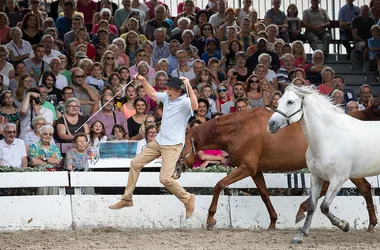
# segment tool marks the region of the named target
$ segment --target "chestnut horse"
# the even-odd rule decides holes
[[[226,151],[229,155],[230,161],[236,168],[216,184],[212,201],[209,209],[207,221],[207,229],[212,229],[216,223],[214,216],[216,212],[218,200],[220,193],[225,187],[250,176],[255,183],[263,201],[267,208],[270,218],[270,224],[268,229],[275,229],[277,218],[277,214],[271,203],[265,181],[263,176],[263,172],[271,171],[274,172],[287,172],[300,170],[307,167],[306,162],[305,155],[308,145],[299,123],[295,123],[282,129],[277,134],[270,134],[267,130],[267,123],[273,112],[266,108],[260,107],[252,110],[226,115],[213,119],[190,130],[186,137],[186,142],[179,161],[187,166],[192,165],[195,161],[195,150],[218,149]],[[366,201],[369,215],[369,223],[368,232],[373,232],[377,223],[377,219],[372,199],[371,186],[365,178],[350,179],[356,185]],[[380,120],[380,110],[376,108],[380,105],[380,98],[377,98],[374,104],[365,110],[361,111],[356,111],[350,114],[354,117],[364,120]],[[304,214],[308,209],[309,199],[301,204],[296,216],[296,224],[305,218]],[[326,181],[321,193],[321,197],[325,194],[329,185]]]

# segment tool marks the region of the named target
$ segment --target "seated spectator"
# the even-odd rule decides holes
[[[214,79],[216,85],[218,85],[225,80],[225,75],[223,71],[222,71],[220,67],[220,63],[218,59],[214,58],[211,58],[208,63],[207,66],[207,67],[210,71],[210,72]]]
[[[274,91],[272,94],[270,103],[268,107],[272,110],[274,111],[275,110],[278,108],[278,101],[282,96],[281,92],[278,91]]]
[[[52,141],[54,129],[51,125],[44,125],[39,128],[40,140],[30,145],[29,148],[28,154],[30,161],[30,167],[40,167],[45,168],[49,171],[55,171],[62,159],[61,153],[58,147]]]
[[[231,42],[237,39],[237,29],[233,26],[228,26],[226,29],[227,39],[223,41],[221,41],[221,55],[225,55],[229,53],[229,49],[228,51]]]
[[[318,89],[321,94],[328,95],[334,90],[333,85],[333,81],[335,74],[334,70],[329,67],[325,67],[321,73],[322,77],[322,85],[321,83],[318,87]]]
[[[102,74],[103,68],[100,62],[95,62],[92,68],[92,72],[91,76],[87,76],[85,80],[85,82],[89,85],[94,87],[98,90],[100,91],[103,90],[104,86],[104,82],[102,78]]]
[[[47,124],[53,125],[54,119],[54,115],[51,110],[41,106],[40,99],[40,93],[39,89],[33,88],[28,90],[26,95],[22,102],[19,114],[20,118],[20,133],[19,138],[24,139],[26,132],[32,130],[32,121],[34,117],[39,116],[44,116],[46,120]]]
[[[86,54],[88,58],[94,61],[95,61],[96,55],[96,51],[95,46],[87,41],[87,30],[84,28],[79,28],[77,31],[76,37],[76,41],[70,44],[70,53],[72,58],[75,57],[76,49],[78,45],[82,44],[86,46]]]
[[[320,0],[313,0],[309,9],[304,10],[303,15],[303,25],[306,29],[305,35],[313,50],[322,50],[325,55],[329,55],[329,48],[330,42],[332,38],[330,33],[328,29],[326,29],[330,27],[330,19],[326,11],[319,7]],[[319,44],[319,41],[322,41],[322,45]]]
[[[226,159],[223,155],[223,154],[222,150],[201,150],[199,151],[198,151],[196,156],[196,160],[192,167],[193,168],[205,168],[209,166],[218,165],[224,165],[227,163]],[[202,122],[198,120],[193,120],[190,127],[194,127],[199,126]]]
[[[306,64],[304,70],[306,74],[306,78],[314,85],[318,85],[322,83],[321,73],[324,68],[325,68],[324,63],[324,55],[322,51],[321,50],[317,50],[313,52],[312,57],[312,62],[308,64]]]
[[[235,108],[236,112],[240,112],[248,110],[249,105],[250,106],[248,101],[244,98],[238,98],[235,102]]]
[[[374,18],[375,22],[377,23],[380,19],[380,2],[376,0],[371,0],[369,6],[370,4],[370,13],[369,13],[372,18]]]
[[[210,107],[210,105],[207,99],[201,98],[199,98],[198,101],[198,108],[195,112],[194,116],[190,117],[188,123],[190,123],[194,120],[198,120],[202,122],[203,123],[204,123],[211,119],[208,117],[207,116],[208,111]]]
[[[14,96],[16,92],[20,79],[20,77],[24,74],[26,74],[26,68],[24,63],[22,62],[18,62],[14,63],[15,74],[15,78],[11,79],[9,83],[9,90],[11,90],[13,94]]]
[[[187,59],[188,61],[188,53],[184,50],[178,50],[176,54],[176,55],[178,62],[179,65],[177,69],[173,70],[171,73],[172,77],[185,77],[191,80],[195,78],[196,78],[196,76],[192,68],[188,66]]]
[[[44,85],[46,88],[48,93],[47,94],[46,101],[50,103],[55,107],[57,106],[59,102],[63,101],[62,96],[62,91],[59,89],[55,87],[56,81],[56,79],[54,73],[50,71],[46,71],[42,76],[41,81],[41,85]],[[65,80],[67,79],[65,78],[64,78]]]
[[[237,33],[238,32],[240,31],[240,28],[235,21],[236,19],[236,13],[234,9],[232,8],[227,8],[225,11],[225,18],[224,23],[220,26],[217,34],[220,41],[224,41],[227,40],[227,27],[234,27]],[[233,38],[236,39],[236,37]]]
[[[32,144],[37,142],[40,141],[41,136],[39,130],[42,126],[46,125],[46,119],[42,116],[37,116],[33,118],[32,123],[33,130],[26,132],[24,139],[24,141],[27,151],[29,150],[29,146]],[[52,143],[55,143],[53,137],[52,139]]]
[[[359,106],[358,102],[354,101],[351,101],[347,103],[346,108],[346,113],[349,114],[354,111],[355,111],[359,110]]]
[[[346,5],[342,6],[339,10],[338,17],[340,29],[340,40],[346,49],[348,58],[349,60],[351,52],[352,49],[350,44],[349,41],[352,41],[352,31],[351,29],[352,21],[355,17],[359,16],[360,10],[361,9],[357,6],[353,5],[354,0],[346,0]]]
[[[30,74],[22,74],[19,79],[19,81],[18,85],[14,94],[16,101],[17,106],[20,107],[21,104],[20,104],[23,100],[28,90],[33,87],[34,80],[28,75]]]
[[[107,8],[102,8],[99,15],[100,16],[100,20],[94,24],[92,30],[92,34],[96,34],[98,32],[100,24],[100,21],[106,21],[108,26],[108,31],[115,35],[116,36],[118,35],[118,31],[115,25],[113,25],[113,17],[111,14],[111,10]],[[95,19],[95,16],[94,17]]]
[[[198,53],[198,49],[194,46],[192,45],[194,38],[194,34],[192,30],[188,29],[182,33],[182,37],[183,43],[179,45],[181,50],[185,50],[187,52],[188,56],[187,62],[189,66],[191,66],[195,59],[199,59]]]
[[[139,132],[138,134],[130,138],[130,140],[139,140],[143,138],[145,138],[146,130],[146,128],[150,125],[156,125],[156,121],[153,115],[146,115],[143,122],[140,127]]]
[[[149,20],[145,23],[145,27],[144,34],[146,34],[147,39],[154,41],[154,36],[153,38],[154,31],[158,28],[162,27],[166,29],[167,31],[167,36],[165,40],[169,41],[171,37],[171,33],[172,29],[169,23],[165,21],[166,17],[165,12],[166,14],[166,10],[165,7],[161,5],[158,5],[154,8],[155,16],[153,19]]]
[[[113,137],[114,135],[113,140],[118,141],[122,141],[126,139],[125,136],[126,134],[124,128],[120,125],[116,124],[112,129],[112,135]]]
[[[237,40],[234,40],[229,43],[228,53],[220,60],[220,67],[225,66],[225,68],[228,68],[230,65],[235,66],[236,64],[235,57],[237,52],[242,51],[244,51],[241,42]]]
[[[246,88],[246,92],[247,96],[249,99],[251,108],[257,107],[260,106],[264,106],[268,104],[269,100],[264,100],[264,92],[261,88],[260,83],[260,78],[256,75],[252,75],[247,79]]]
[[[37,44],[33,46],[34,57],[25,60],[24,63],[26,67],[27,73],[36,81],[34,82],[39,82],[40,79],[43,73],[49,70],[49,64],[45,61],[43,59],[45,53],[45,49],[43,44]]]
[[[249,18],[251,12],[250,9],[252,5],[252,0],[243,0],[243,7],[241,8],[237,8],[236,11],[237,19],[237,23],[241,26],[242,26],[241,21],[244,17],[248,17]]]
[[[18,168],[28,168],[28,162],[26,150],[25,145],[23,140],[16,138],[17,129],[15,124],[11,123],[5,124],[3,129],[4,139],[0,140],[0,166],[10,166]]]
[[[306,42],[306,38],[302,33],[301,35],[302,27],[302,21],[298,16],[298,9],[296,5],[297,4],[289,4],[287,10],[288,30],[290,42],[292,42],[297,40],[301,40],[302,42]]]
[[[221,56],[219,52],[219,51],[216,50],[216,43],[215,39],[207,39],[206,44],[206,51],[202,54],[201,59],[207,64],[209,60],[209,59],[214,58],[218,58],[216,59],[221,60]]]
[[[106,19],[112,24],[114,24],[114,19],[113,17],[115,13],[118,8],[118,5],[109,0],[104,0],[97,2],[97,4],[98,9],[96,10],[98,11],[93,17],[93,22],[92,20],[93,25],[97,24],[101,19]],[[111,11],[111,13],[106,12],[101,14],[101,10],[104,10],[102,9],[107,9]]]
[[[197,40],[195,43],[198,50],[198,55],[201,56],[204,52],[205,44],[207,39],[209,39],[214,38],[217,42],[217,50],[220,50],[220,41],[214,34],[214,30],[210,23],[206,22],[200,26],[200,31],[201,37],[197,39]],[[173,41],[169,42],[172,43],[172,42]]]
[[[376,24],[374,19],[373,18],[369,16],[369,9],[368,5],[361,5],[360,15],[356,17],[352,20],[352,34],[356,49],[363,54],[363,65],[368,59],[368,39],[372,38],[371,31],[371,27],[375,24]]]
[[[265,53],[271,56],[270,66],[269,69],[272,69],[275,73],[280,67],[280,61],[276,53],[272,52],[267,49],[267,40],[263,38],[259,38],[257,41],[257,51],[251,55],[247,58],[246,66],[248,69],[248,73],[252,73],[258,63],[258,59],[261,54]]]
[[[277,80],[280,86],[282,91],[284,92],[286,87],[291,83],[291,81],[289,77],[289,72],[294,69],[295,69],[294,64],[294,56],[291,54],[285,54],[281,59],[283,63],[283,67],[280,68],[277,73]]]
[[[89,132],[89,128],[85,117],[79,114],[80,106],[79,100],[75,98],[69,98],[65,103],[65,110],[64,108],[65,113],[57,120],[57,131],[60,141],[65,142],[72,142],[75,134],[79,133],[83,133],[88,134]],[[69,91],[71,90],[66,90]]]
[[[118,50],[115,52],[116,51],[111,50],[112,51],[114,52],[116,57],[116,63],[117,63],[119,67],[126,66],[128,69],[130,66],[130,61],[129,57],[125,54],[125,46],[126,48],[125,40],[121,38],[115,38],[112,42],[112,44],[116,46]]]
[[[122,112],[116,111],[113,110],[114,106],[114,101],[112,100],[113,96],[111,95],[103,95],[101,99],[101,104],[105,106],[94,116],[92,118],[89,122],[89,126],[92,126],[96,121],[100,121],[105,127],[105,135],[108,136],[112,134],[112,129],[115,124],[118,124],[123,126],[127,134],[128,132],[128,128],[127,121]],[[109,103],[106,105],[104,104]]]
[[[73,1],[66,1],[63,5],[63,16],[62,16],[57,19],[56,20],[56,28],[58,29],[59,33],[59,38],[62,40],[64,40],[64,35],[69,32],[72,27],[72,21],[74,14],[75,9],[75,5]]]
[[[139,134],[139,131],[142,124],[145,118],[145,114],[144,114],[146,107],[146,102],[144,98],[143,98],[140,97],[135,99],[133,105],[136,111],[136,113],[127,120],[128,128],[128,132],[130,137],[133,137]]]
[[[307,86],[308,86],[306,81],[305,79],[300,77],[297,77],[292,80],[292,84],[298,87]]]
[[[124,115],[125,119],[128,119],[136,113],[136,111],[134,107],[134,100],[135,100],[137,96],[136,89],[131,85],[130,85],[126,87],[125,92],[125,97],[127,98],[126,103],[125,101],[120,109],[120,112]]]
[[[281,4],[281,0],[272,0],[272,6],[274,7],[267,11],[264,18],[265,18],[266,25],[270,25],[273,24],[277,26],[279,31],[279,36],[287,43],[291,42],[290,41],[288,31],[288,21],[286,16],[284,12],[279,9]]]
[[[336,89],[343,91],[343,103],[346,104],[351,101],[355,101],[356,102],[357,100],[355,92],[351,89],[349,89],[345,88],[345,85],[343,77],[338,75],[335,75],[333,79],[333,88]]]
[[[278,39],[277,37],[279,33],[279,30],[277,26],[273,24],[267,26],[266,30],[267,36],[267,46],[269,51],[277,53],[276,52],[275,47],[275,43],[279,41],[285,42],[282,40],[284,39]]]
[[[0,74],[1,74],[9,78],[9,80],[12,80],[15,76],[14,68],[12,64],[8,62],[7,61],[9,55],[9,51],[5,45],[0,45]],[[9,82],[8,83],[9,85]]]
[[[195,2],[192,0],[186,0],[178,4],[177,13],[178,13],[177,16],[174,21],[174,26],[177,27],[179,22],[179,19],[182,17],[186,17],[193,16],[195,19],[197,13],[200,11],[200,8],[199,8],[195,6]]]
[[[0,100],[0,116],[4,118],[4,123],[12,123],[16,124],[17,129],[19,126],[19,109],[16,105],[11,91],[10,90],[6,90],[1,93]]]
[[[142,139],[138,141],[137,147],[136,154],[139,154],[146,146],[147,145],[151,142],[155,140],[156,135],[158,134],[159,130],[156,126],[157,125],[148,125],[145,130],[145,137]]]
[[[269,85],[268,88],[272,89],[270,90],[278,89],[277,78],[278,77],[273,78],[271,82],[269,79],[271,79],[267,77],[268,75],[268,70],[266,66],[262,64],[258,64],[256,67],[255,71],[251,74],[254,74],[258,76],[260,80],[266,79],[267,80]],[[274,82],[273,84],[273,80],[274,78]]]
[[[332,91],[331,95],[333,103],[333,104],[342,108],[345,109],[345,106],[343,102],[343,92],[341,90],[337,89],[336,89]]]
[[[266,78],[270,81],[273,87],[273,89],[278,89],[278,86],[277,73],[269,67],[271,67],[272,58],[269,54],[265,53],[262,53],[258,58],[258,64],[260,64],[264,65],[266,67],[267,71],[267,73],[265,77]],[[258,74],[261,79],[260,74],[259,72],[256,72],[256,68],[259,66],[257,65],[255,69],[255,74]]]
[[[45,51],[44,50],[44,55],[42,59],[49,64],[50,64],[52,59],[58,57],[62,53],[54,49],[53,48],[54,43],[54,39],[51,35],[47,34],[42,37],[41,42],[44,47]],[[34,56],[34,52],[32,51],[31,55],[30,53],[30,58],[33,58]]]
[[[203,24],[208,22],[208,18],[209,16],[207,10],[202,10],[198,12],[197,13],[195,19],[195,24],[193,29],[195,34],[196,40],[197,40],[203,36],[201,33],[201,27]],[[181,25],[179,21],[179,26]]]
[[[99,147],[100,143],[100,142],[104,142],[107,141],[107,137],[105,134],[105,127],[103,123],[101,121],[97,120],[91,125],[90,130],[90,131],[87,136],[88,138],[88,145],[94,147]]]
[[[64,41],[64,45],[66,53],[70,52],[70,45],[77,40],[77,34],[79,29],[83,27],[83,20],[82,18],[78,16],[74,16],[72,19],[70,26],[71,31],[70,29],[67,33],[59,35],[65,38],[60,38]],[[86,41],[89,42],[90,40],[89,34],[86,34]]]
[[[27,13],[23,18],[21,26],[21,29],[23,33],[23,38],[31,44],[36,44],[40,43],[43,35],[43,33],[40,29],[41,25],[40,27],[41,22],[37,15],[33,13]]]
[[[136,51],[136,55],[135,59],[134,64],[133,66],[129,68],[130,74],[131,76],[135,76],[138,72],[137,65],[140,63],[138,62],[144,61],[148,63],[147,54],[145,50],[144,49],[140,49]],[[148,76],[152,78],[154,78],[156,73],[153,67],[149,66]]]
[[[201,91],[200,96],[205,99],[208,100],[209,103],[209,107],[207,113],[207,117],[209,117],[210,118],[212,114],[213,113],[217,112],[215,98],[217,96],[214,92],[212,85],[207,84],[202,87],[200,93]],[[216,86],[215,84],[215,88],[216,90]]]
[[[61,72],[61,59],[60,59],[56,57],[50,60],[50,64],[49,65],[52,73],[54,74],[55,78],[54,84],[54,88],[58,89],[59,91],[63,89],[64,87],[68,86],[68,80],[65,75],[59,72]],[[51,91],[50,89],[49,92]],[[70,74],[71,76],[71,73]]]
[[[48,93],[47,87],[44,85],[39,85],[38,88],[40,92],[40,104],[41,106],[50,110],[53,112],[54,123],[52,124],[55,126],[57,118],[56,115],[55,106],[51,103],[46,101],[46,100]]]
[[[244,87],[243,83],[237,82],[239,83],[234,84],[233,86],[233,90],[234,100],[233,100],[226,102],[222,105],[221,106],[221,112],[227,114],[231,113],[236,112],[235,107],[234,108],[235,102],[233,101],[241,97],[244,97],[245,94]]]
[[[305,67],[306,55],[303,42],[299,40],[297,40],[292,43],[292,53],[294,57],[294,67],[301,68],[303,69]]]
[[[372,104],[373,98],[371,89],[370,85],[366,84],[364,84],[360,86],[360,98],[358,102],[360,111],[361,110],[364,109],[368,107]]]
[[[251,32],[251,19],[247,18],[249,17],[244,17],[240,22],[241,31],[237,34],[237,39],[240,41],[243,46],[244,51],[247,51],[249,47],[250,47],[256,44],[256,38],[254,34],[252,33]]]
[[[90,155],[87,153],[88,149],[88,138],[86,134],[82,133],[79,133],[75,135],[73,139],[74,143],[74,148],[71,149],[66,153],[65,160],[64,168],[71,172],[76,171],[86,171],[88,167],[88,160],[90,159]]]
[[[139,39],[138,41],[141,46],[143,42],[148,41],[146,37],[143,33],[143,28],[142,28],[140,23],[139,18],[135,18],[130,16],[129,19],[126,20],[122,26],[120,30],[121,36],[119,37],[125,41],[126,41],[126,35],[129,31],[133,31],[137,33],[139,35]]]
[[[275,41],[274,44],[274,51],[278,56],[280,59],[284,54],[282,53],[282,49],[285,44],[283,40],[281,39],[279,39]],[[282,64],[281,65],[282,67]]]
[[[242,51],[238,51],[235,56],[236,66],[234,66],[235,71],[236,69],[237,75],[237,81],[243,82],[247,82],[246,81],[250,74],[247,67],[246,68],[247,57],[246,53]]]
[[[58,58],[59,58],[61,63],[60,66],[59,74],[63,75],[66,78],[67,82],[67,83],[71,83],[71,73],[70,71],[66,69],[67,63],[68,65],[67,57],[65,55],[61,54]]]

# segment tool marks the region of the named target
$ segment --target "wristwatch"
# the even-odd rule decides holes
[[[43,159],[43,161],[47,162],[45,161],[47,161],[47,157],[45,156]]]

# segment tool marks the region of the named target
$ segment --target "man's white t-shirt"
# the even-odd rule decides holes
[[[26,156],[27,156],[25,145],[24,141],[21,139],[15,138],[13,144],[9,145],[5,143],[5,139],[0,140],[0,164],[3,166],[10,166],[20,168],[22,167],[22,158]]]

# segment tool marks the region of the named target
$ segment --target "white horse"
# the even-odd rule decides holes
[[[333,105],[327,97],[320,94],[312,87],[297,87],[291,84],[286,90],[279,102],[278,108],[268,122],[268,131],[275,134],[279,129],[287,126],[293,123],[300,121],[304,133],[309,145],[306,154],[307,165],[311,173],[311,189],[310,204],[305,222],[299,234],[294,237],[291,243],[293,244],[302,243],[303,237],[308,235],[313,215],[315,211],[322,184],[324,180],[330,182],[330,185],[321,206],[321,212],[328,217],[332,224],[336,226],[345,232],[349,232],[349,225],[345,220],[341,220],[334,215],[329,211],[329,207],[344,183],[350,178],[361,178],[380,174],[380,148],[378,144],[380,140],[380,122],[361,121],[345,114],[343,110]]]

